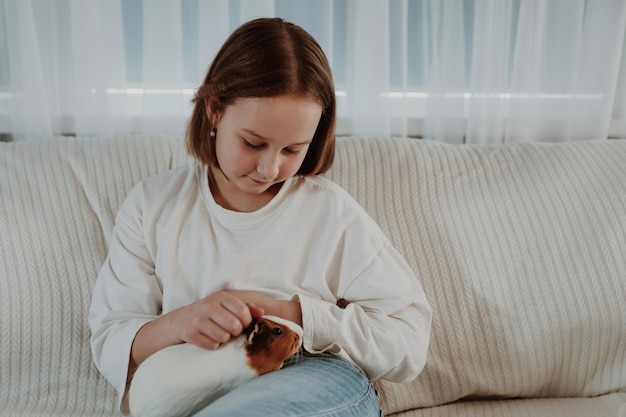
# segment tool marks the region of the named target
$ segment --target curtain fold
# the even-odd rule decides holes
[[[345,113],[340,115],[349,121],[350,133],[357,135],[386,135],[390,133],[389,107],[386,102],[389,86],[389,19],[387,2],[378,0],[349,0],[347,11],[347,61],[345,89],[346,100],[344,106]]]
[[[137,132],[182,134],[192,107],[190,101],[217,50],[235,27],[255,17],[277,15],[302,26],[318,40],[332,64],[338,98],[339,134],[416,136],[453,143],[493,143],[527,141],[564,141],[607,137],[610,133],[626,136],[626,60],[624,53],[626,2],[620,0],[141,0],[0,0],[0,133],[9,133],[17,140],[67,134],[99,136]]]
[[[434,28],[429,31],[431,48],[433,56],[427,88],[425,127],[425,137],[456,143],[492,143],[526,141],[562,141],[608,137],[621,61],[626,20],[626,3],[620,0],[597,2],[581,0],[487,0],[471,2],[442,0],[428,2],[430,21]],[[462,17],[468,15],[468,3],[473,6],[469,29]]]
[[[58,75],[58,60],[54,52],[57,48],[56,12],[51,4],[41,4],[37,11],[30,2],[4,2],[2,8],[4,29],[6,33],[7,51],[9,68],[7,77],[10,81],[6,109],[8,129],[17,139],[36,135],[47,136],[60,129],[60,115]],[[39,39],[43,36],[47,37],[48,48],[44,48]],[[42,15],[46,15],[47,19],[42,19]]]
[[[75,132],[88,135],[104,135],[117,133],[120,126],[129,124],[126,116],[129,109],[127,98],[114,91],[126,84],[126,58],[124,52],[124,42],[120,3],[115,1],[103,2],[96,0],[83,0],[70,3],[69,14],[65,15],[69,20],[64,24],[70,31],[67,39],[62,42],[67,48],[60,47],[60,54],[66,54],[63,60],[66,64],[60,67],[62,75],[59,79],[62,102],[61,113],[65,121],[63,131],[54,133]],[[41,39],[41,44],[45,45],[45,39]]]

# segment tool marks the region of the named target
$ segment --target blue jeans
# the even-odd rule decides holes
[[[372,385],[364,375],[352,365],[341,359],[329,354],[314,355],[304,352],[289,359],[281,370],[266,374],[242,384],[197,413],[193,417],[268,417],[296,416],[323,417],[380,417],[382,414],[379,407],[377,394]]]

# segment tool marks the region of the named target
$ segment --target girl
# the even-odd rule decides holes
[[[370,217],[343,189],[318,175],[330,169],[334,154],[335,96],[330,69],[323,51],[311,36],[298,26],[279,19],[264,18],[249,22],[236,29],[219,51],[194,99],[195,106],[187,133],[187,147],[197,162],[148,178],[133,189],[120,209],[106,259],[95,286],[89,320],[92,331],[92,350],[97,367],[119,392],[122,411],[127,412],[125,395],[134,369],[151,354],[172,344],[189,343],[214,350],[242,332],[254,318],[267,313],[291,320],[304,327],[303,352],[280,370],[244,383],[200,412],[197,416],[380,416],[377,396],[368,380],[379,378],[400,382],[414,379],[424,367],[429,338],[431,311],[415,275]]]

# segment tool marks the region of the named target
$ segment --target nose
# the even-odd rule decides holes
[[[261,157],[257,166],[257,170],[261,176],[262,175],[264,180],[272,180],[278,177],[280,169],[280,155],[273,152],[265,152]]]

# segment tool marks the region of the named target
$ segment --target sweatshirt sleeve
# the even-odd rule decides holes
[[[93,294],[89,318],[89,324],[92,332],[91,341],[92,354],[96,365],[99,370],[118,392],[119,404],[123,413],[127,414],[126,406],[122,404],[126,387],[131,348],[135,335],[142,326],[160,315],[162,292],[155,274],[154,263],[146,242],[143,226],[143,213],[144,199],[141,186],[137,186],[129,195],[118,212],[109,247],[109,253],[99,272]]]
[[[350,361],[362,369],[370,379],[383,379],[395,382],[413,381],[424,367],[428,349],[432,312],[417,278],[401,255],[387,241],[341,296],[350,303],[343,309],[331,302],[298,295],[301,306],[304,332],[304,348],[313,353],[327,351]]]

